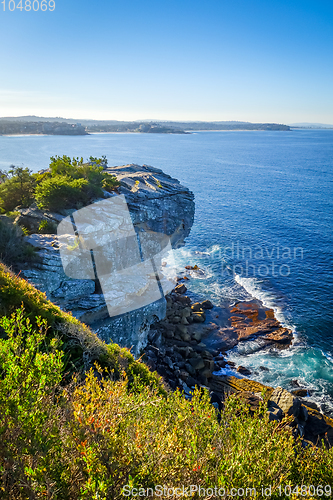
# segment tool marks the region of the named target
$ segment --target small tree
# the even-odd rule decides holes
[[[35,183],[32,173],[28,168],[18,167],[12,166],[8,173],[1,172],[0,197],[0,208],[5,212],[14,210],[14,208],[20,205],[24,207],[28,207],[33,202],[33,198]]]

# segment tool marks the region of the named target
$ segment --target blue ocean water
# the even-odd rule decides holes
[[[209,297],[216,304],[257,297],[275,310],[277,318],[295,331],[295,340],[291,348],[281,351],[274,349],[258,350],[258,342],[247,342],[230,352],[229,358],[256,371],[259,366],[266,366],[270,371],[257,371],[252,378],[274,386],[281,385],[291,390],[291,381],[297,379],[299,384],[309,389],[313,399],[320,403],[326,411],[333,408],[333,304],[332,295],[333,269],[333,130],[293,130],[289,132],[202,132],[186,135],[112,134],[97,134],[79,137],[59,136],[38,136],[0,137],[0,168],[8,168],[10,164],[27,166],[35,171],[48,166],[50,156],[54,154],[85,157],[106,155],[111,166],[130,163],[147,164],[161,168],[190,188],[195,193],[196,209],[195,222],[185,247],[174,252],[179,270],[186,264],[196,264],[206,272],[204,277],[191,278],[191,290]]]

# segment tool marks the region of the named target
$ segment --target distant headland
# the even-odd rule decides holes
[[[217,121],[213,122],[193,121],[184,122],[178,121],[127,121],[105,120],[79,120],[56,117],[20,116],[22,117],[12,117],[0,118],[0,135],[43,134],[50,135],[87,135],[90,133],[113,133],[118,132],[180,134],[185,134],[197,131],[224,131],[228,130],[232,131],[239,130],[284,131],[290,131],[291,127],[283,124],[269,123],[255,123],[235,121]]]

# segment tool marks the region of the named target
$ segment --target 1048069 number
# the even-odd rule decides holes
[[[16,10],[25,11],[47,11],[47,10],[51,11],[55,11],[55,0],[17,0],[15,3],[15,0],[4,0],[0,3],[3,5],[3,11],[8,10],[12,12]]]

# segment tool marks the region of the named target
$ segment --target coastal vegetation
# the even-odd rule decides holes
[[[225,492],[224,498],[236,498],[230,492],[231,488],[256,490],[258,498],[265,498],[261,488],[271,488],[271,498],[297,498],[289,493],[298,485],[313,485],[325,494],[333,479],[333,452],[323,447],[302,447],[301,442],[294,439],[288,418],[282,422],[270,422],[263,406],[253,413],[238,397],[229,397],[221,413],[212,406],[208,391],[199,387],[188,400],[180,391],[167,391],[157,373],[150,372],[143,362],[134,359],[130,352],[113,343],[105,344],[86,326],[47,300],[44,294],[0,264],[0,364],[1,370],[0,393],[0,484],[1,498],[12,499],[43,498],[62,499],[107,499],[134,498],[141,488],[173,488],[194,485],[201,489],[217,488]],[[199,493],[194,491],[193,498],[199,498]]]
[[[56,156],[51,158],[50,168],[40,173],[33,174],[28,168],[12,167],[8,172],[2,172],[0,187],[0,212],[5,213],[12,211],[17,207],[23,208],[29,206],[35,201],[39,209],[58,210],[73,208],[80,208],[88,204],[94,199],[103,196],[103,190],[110,192],[117,189],[119,183],[116,178],[105,171],[104,166],[107,162],[106,157],[98,158],[90,157],[88,162],[84,162],[83,158],[73,158],[63,155],[62,157]]]

